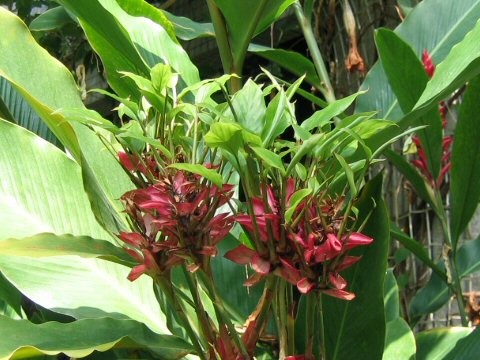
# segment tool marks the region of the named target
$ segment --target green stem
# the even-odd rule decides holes
[[[441,222],[444,234],[444,240],[445,244],[442,253],[443,253],[444,261],[447,272],[447,279],[448,285],[452,288],[455,293],[461,319],[462,326],[468,326],[468,319],[465,308],[465,303],[463,297],[463,293],[456,260],[456,245],[454,248],[452,241],[450,229],[448,225],[448,219],[439,190],[435,190],[435,197],[437,201],[438,216]]]
[[[321,81],[321,85],[320,90],[328,103],[332,103],[336,100],[332,84],[331,84],[329,76],[319,48],[313,32],[310,20],[305,15],[302,7],[299,1],[297,0],[293,5],[297,19],[304,35],[307,45],[312,57],[313,62]]]
[[[233,324],[230,319],[221,299],[218,295],[216,291],[215,287],[213,283],[213,279],[204,272],[203,269],[199,269],[196,273],[201,283],[204,287],[208,295],[212,301],[217,317],[220,326],[224,325],[228,330],[230,335],[240,351],[245,360],[250,360],[251,358],[248,354],[244,344],[240,338]]]
[[[318,323],[320,339],[320,344],[319,344],[321,352],[321,360],[325,360],[326,359],[325,338],[325,331],[323,317],[323,305],[322,294],[320,293],[317,295],[318,299],[317,307],[318,315]]]
[[[165,296],[167,301],[174,310],[174,315],[178,322],[180,323],[187,333],[200,359],[204,360],[208,360],[205,355],[196,333],[191,326],[189,321],[181,305],[177,300],[172,287],[168,280],[161,276],[154,279],[155,284],[160,288]],[[155,291],[157,291],[157,287],[155,285]]]
[[[305,333],[306,335],[305,342],[306,340],[305,353],[305,360],[313,360],[314,331],[315,323],[315,318],[316,296],[314,292],[310,294],[306,295],[306,329]]]

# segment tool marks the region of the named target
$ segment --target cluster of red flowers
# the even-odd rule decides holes
[[[272,187],[266,186],[266,194],[267,204],[261,198],[252,198],[253,216],[242,214],[236,216],[235,220],[244,226],[252,239],[258,238],[256,249],[241,245],[226,254],[227,258],[239,264],[250,264],[255,273],[244,283],[248,286],[254,285],[270,274],[274,274],[297,286],[298,290],[305,295],[314,290],[349,301],[355,297],[353,293],[346,291],[347,281],[338,273],[360,260],[360,257],[346,256],[347,251],[357,246],[370,244],[374,239],[357,232],[348,232],[340,234],[340,225],[343,221],[343,217],[339,215],[344,199],[336,201],[308,196],[295,210],[294,220],[293,224],[286,224],[282,216],[278,198],[275,194]],[[295,180],[290,178],[287,182],[286,197],[286,204],[288,208],[290,199],[295,189]]]
[[[441,163],[441,172],[435,180],[428,167],[428,165],[422,143],[418,137],[413,137],[413,140],[417,148],[419,159],[415,159],[411,161],[413,165],[419,169],[419,170],[425,177],[433,188],[439,188],[442,186],[445,176],[451,168],[451,164],[450,160],[451,156],[451,145],[453,141],[453,137],[447,135],[443,137],[443,149]],[[422,60],[425,69],[430,78],[433,77],[435,71],[435,67],[427,50],[425,49],[422,54]],[[446,115],[447,113],[447,105],[441,100],[439,109],[442,121],[443,128],[445,132],[447,121]]]
[[[122,199],[125,203],[127,213],[137,231],[130,233],[122,232],[118,237],[131,247],[126,249],[140,264],[133,268],[129,276],[129,280],[134,280],[144,273],[154,276],[168,271],[174,266],[186,262],[190,271],[196,271],[199,267],[203,266],[208,258],[216,255],[216,244],[228,234],[233,224],[233,218],[226,213],[216,214],[216,210],[230,199],[233,193],[231,185],[224,185],[221,189],[215,185],[209,185],[201,176],[174,169],[166,169],[158,177],[156,183],[145,188],[133,190],[123,195]],[[120,155],[120,160],[126,169],[130,170],[130,163],[125,164]]]

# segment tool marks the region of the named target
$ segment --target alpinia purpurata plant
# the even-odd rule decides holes
[[[85,107],[70,71],[39,46],[19,18],[0,7],[0,116],[0,214],[0,359],[65,353],[68,357],[225,360],[250,359],[329,360],[412,359],[418,346],[418,360],[435,353],[436,332],[423,332],[415,339],[409,325],[456,294],[464,325],[466,321],[460,279],[478,268],[479,240],[457,246],[479,199],[478,126],[471,120],[478,111],[479,36],[480,0],[461,0],[449,9],[443,0],[423,0],[396,32],[381,30],[375,35],[383,69],[377,65],[367,75],[365,89],[337,101],[310,22],[314,2],[290,0],[206,0],[212,24],[200,24],[170,15],[141,0],[58,0],[61,6],[44,15],[42,21],[75,21],[102,62],[110,89],[97,91],[115,100],[116,123]],[[391,225],[382,195],[382,173],[372,176],[371,165],[385,162],[382,153],[408,176],[419,195],[430,204],[441,220],[446,236],[443,264],[436,264],[419,244]],[[390,232],[433,270],[432,281],[412,300],[410,317],[400,318],[397,283],[392,271],[387,271]],[[314,62],[294,52],[251,44],[252,39],[271,25],[291,7]],[[203,79],[178,40],[215,35],[225,75],[212,79]],[[450,157],[450,140],[445,140],[438,103],[468,82]],[[442,332],[448,339],[439,351],[451,358],[468,358],[478,347],[479,332],[465,328]],[[247,51],[255,52],[299,76],[291,85],[264,69],[255,80],[241,77]],[[415,131],[420,173],[406,159],[388,149],[392,143]],[[323,107],[303,119],[296,110],[298,95]],[[48,126],[61,150],[12,122],[34,129]],[[443,203],[445,180],[451,162],[452,207],[449,220]],[[350,40],[357,47],[354,8],[344,2]],[[413,39],[415,50],[397,36],[419,32],[423,35]],[[427,47],[438,66],[425,60],[425,69],[418,55]],[[323,99],[301,90],[303,81],[314,87]],[[356,101],[355,113],[347,112]]]

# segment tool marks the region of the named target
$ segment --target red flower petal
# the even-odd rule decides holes
[[[258,273],[265,275],[270,273],[271,265],[269,261],[262,258],[259,254],[255,253],[252,258],[252,262],[251,265],[254,270]]]
[[[329,278],[330,282],[335,288],[340,289],[345,289],[348,284],[347,282],[340,274],[336,273],[329,273]]]
[[[297,287],[300,293],[304,294],[308,294],[313,289],[315,285],[307,278],[304,278],[297,282]]]
[[[318,262],[323,262],[327,260],[331,260],[340,254],[342,250],[342,245],[338,238],[335,234],[329,233],[327,236],[327,240],[321,245],[315,248],[315,260],[318,264]]]
[[[118,236],[121,240],[130,245],[134,247],[139,248],[142,246],[146,246],[148,242],[147,241],[141,234],[137,233],[133,233],[121,232]]]
[[[145,273],[147,269],[145,264],[141,264],[141,265],[136,266],[133,268],[132,269],[128,276],[128,278],[130,281],[134,281],[140,277],[141,275]]]
[[[244,283],[245,286],[250,287],[255,285],[262,281],[262,280],[266,278],[266,275],[264,275],[259,273],[255,273],[247,279]]]
[[[294,285],[296,285],[301,279],[301,274],[300,270],[297,269],[287,261],[281,258],[280,257],[280,262],[284,265],[275,269],[275,274],[283,278],[290,283]]]
[[[336,289],[326,289],[321,292],[324,293],[333,297],[339,298],[345,300],[352,300],[355,298],[355,294],[348,292],[344,290]]]
[[[372,238],[360,233],[354,232],[355,233],[351,233],[348,237],[344,237],[342,240],[344,241],[343,251],[346,251],[352,248],[363,245],[368,245],[373,242],[373,238]]]
[[[236,248],[229,251],[224,255],[224,257],[236,263],[241,265],[245,265],[251,263],[253,257],[256,253],[255,251],[242,244]]]
[[[346,256],[343,260],[335,269],[335,271],[340,272],[345,269],[349,267],[357,262],[361,259],[361,256],[356,257],[354,256]]]

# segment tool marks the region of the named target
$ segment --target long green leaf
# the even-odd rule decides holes
[[[169,167],[190,172],[196,174],[200,175],[205,178],[211,181],[211,182],[219,187],[223,187],[223,180],[221,175],[213,169],[209,169],[204,166],[199,164],[179,163],[170,164]]]
[[[416,104],[414,109],[418,112],[422,112],[429,108],[431,104],[435,103],[461,86],[466,82],[480,73],[480,45],[477,40],[480,36],[480,19],[471,31],[467,34],[463,40],[454,47],[442,63],[437,66],[435,73],[422,95]]]
[[[432,276],[426,286],[416,293],[410,305],[410,312],[413,318],[417,319],[422,315],[435,311],[448,301],[451,294],[446,282],[439,277],[436,273],[432,273]],[[456,260],[458,269],[459,277],[463,278],[480,270],[480,236],[476,239],[466,241],[458,250],[456,254]],[[444,266],[443,261],[436,266],[443,270]]]
[[[50,233],[44,233],[20,239],[12,239],[0,240],[0,255],[6,255],[37,258],[61,256],[71,255],[86,258],[98,258],[130,266],[135,265],[134,261],[123,249],[116,246],[105,240],[99,240],[86,236],[75,236],[67,234],[62,235],[58,235]]]
[[[31,236],[41,232],[64,233],[114,241],[110,234],[103,230],[94,217],[87,196],[83,190],[81,173],[78,165],[57,148],[19,126],[0,120],[0,171],[3,177],[0,186],[0,239]],[[164,321],[152,292],[151,280],[147,277],[140,278],[134,284],[127,280],[128,268],[101,260],[85,259],[70,256],[38,259],[7,256],[0,256],[0,270],[11,283],[30,299],[44,307],[79,318],[86,317],[103,316],[107,313],[115,313],[118,318],[130,318],[143,322],[156,331],[166,332]]]
[[[459,113],[457,125],[455,132],[454,143],[452,152],[451,187],[452,200],[451,217],[451,224],[452,240],[455,245],[458,239],[470,221],[478,205],[480,197],[480,187],[478,186],[480,181],[480,130],[478,124],[478,114],[480,114],[480,76],[469,82]]]
[[[472,329],[469,328],[453,327],[447,328],[439,328],[421,332],[416,335],[417,349],[416,360],[444,360],[453,348],[454,349],[459,341],[467,337],[472,333]],[[471,358],[457,357],[454,359],[469,359],[473,360],[477,357]],[[462,355],[459,352],[458,355]]]
[[[354,249],[351,255],[363,255],[362,259],[356,264],[346,270],[342,274],[349,283],[348,289],[356,294],[356,298],[350,302],[326,296],[323,296],[323,307],[327,359],[336,360],[352,358],[352,349],[354,349],[355,359],[380,359],[384,350],[385,330],[384,294],[383,290],[389,244],[389,235],[388,214],[384,203],[381,198],[382,181],[379,175],[369,183],[362,193],[360,202],[358,206],[360,213],[366,216],[373,209],[363,233],[374,238],[374,242],[366,247]]]
[[[153,333],[141,323],[130,320],[120,320],[106,317],[101,319],[90,319],[80,320],[69,323],[49,322],[42,324],[34,324],[27,320],[13,320],[0,315],[0,360],[6,360],[13,358],[32,358],[42,354],[55,355],[62,353],[73,358],[85,357],[95,351],[102,352],[112,348],[149,350],[156,354],[156,359],[178,359],[192,352],[192,346],[181,339],[170,335],[161,335]]]
[[[455,44],[461,41],[464,37],[475,25],[480,16],[480,0],[445,1],[441,0],[423,0],[395,30],[396,34],[407,40],[419,57],[424,49],[428,50],[435,64],[442,62]],[[399,107],[395,96],[388,82],[379,60],[368,73],[361,88],[370,90],[366,95],[358,99],[355,112],[379,111],[379,117],[393,120],[400,120],[403,116],[402,112]]]
[[[375,40],[381,61],[391,87],[396,95],[400,106],[403,112],[407,113],[411,111],[420,97],[429,79],[427,74],[421,62],[410,46],[391,30],[383,29],[376,31]],[[421,125],[427,127],[417,132],[423,147],[427,161],[427,166],[434,180],[438,177],[440,170],[443,149],[442,144],[442,122],[438,108],[433,107],[417,120],[414,125]]]

